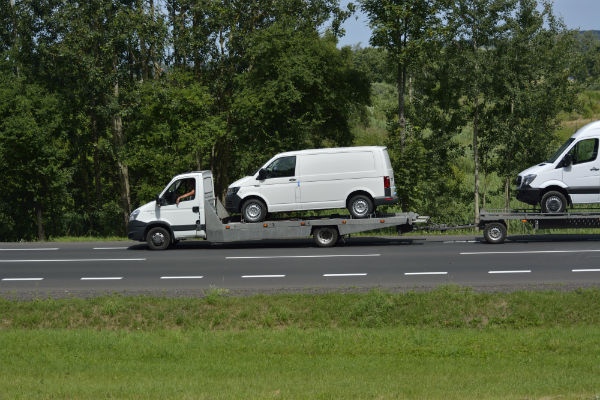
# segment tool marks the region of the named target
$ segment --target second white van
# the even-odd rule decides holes
[[[387,149],[379,146],[315,149],[289,152],[277,154],[262,166],[254,175],[245,177],[231,184],[228,189],[226,197],[226,207],[229,212],[241,214],[246,222],[262,222],[268,213],[328,209],[347,208],[354,218],[365,218],[372,214],[377,206],[387,204],[395,204],[398,200],[395,187],[393,171]]]

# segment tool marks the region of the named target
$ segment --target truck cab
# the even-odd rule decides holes
[[[128,228],[128,237],[133,240],[147,241],[150,247],[154,247],[158,249],[164,249],[172,243],[181,239],[198,238],[207,238],[206,230],[205,209],[206,201],[211,202],[215,201],[212,171],[194,171],[175,176],[157,196],[156,199],[138,208],[131,213]]]

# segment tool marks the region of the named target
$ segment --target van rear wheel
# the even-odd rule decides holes
[[[369,196],[363,194],[359,194],[350,198],[348,202],[348,209],[351,215],[355,218],[365,218],[369,216],[373,211],[373,203]]]
[[[542,212],[547,213],[562,213],[566,210],[567,202],[566,198],[561,192],[555,191],[549,191],[542,196],[540,203]]]
[[[267,208],[264,202],[258,199],[249,199],[243,203],[242,208],[242,214],[245,221],[251,223],[260,222],[265,220],[267,212]]]

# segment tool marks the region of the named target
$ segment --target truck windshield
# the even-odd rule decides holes
[[[553,163],[561,156],[564,151],[574,140],[574,138],[569,138],[554,154],[547,162],[549,163]]]

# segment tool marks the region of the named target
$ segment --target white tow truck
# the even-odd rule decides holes
[[[395,226],[399,233],[411,231],[415,224],[425,223],[430,219],[412,212],[389,214],[374,213],[367,218],[356,219],[348,215],[331,215],[324,217],[304,217],[281,219],[268,219],[262,222],[250,223],[230,216],[214,193],[213,176],[211,171],[195,171],[175,176],[158,196],[152,201],[138,208],[131,213],[128,229],[128,237],[133,240],[147,242],[149,248],[155,250],[164,250],[181,239],[203,239],[213,242],[229,242],[271,239],[299,238],[313,236],[317,247],[333,247],[343,235]]]

